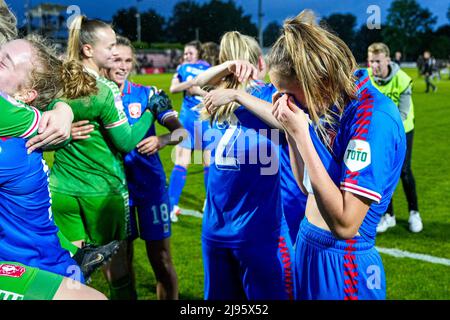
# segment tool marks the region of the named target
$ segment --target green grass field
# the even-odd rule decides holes
[[[413,170],[416,180],[420,211],[424,224],[424,230],[418,234],[411,234],[408,229],[408,215],[405,197],[400,185],[394,196],[395,211],[397,218],[397,226],[382,234],[377,236],[377,246],[385,248],[393,248],[450,259],[450,204],[446,201],[450,191],[450,167],[448,163],[450,156],[449,140],[450,122],[450,80],[441,80],[438,84],[438,93],[425,94],[424,79],[418,78],[415,70],[407,70],[415,81],[413,98],[414,102],[416,122],[413,153]],[[387,299],[401,300],[406,299],[450,299],[450,267],[406,258],[397,258],[382,254],[387,278]],[[182,215],[178,223],[173,224],[171,244],[173,258],[179,281],[180,299],[203,299],[203,273],[200,236],[201,232],[201,219]],[[135,243],[135,266],[139,299],[156,299],[154,276],[146,256],[144,243],[138,239]],[[198,165],[193,165],[189,168],[186,186],[181,199],[181,207],[201,210],[205,194],[203,182],[203,168]],[[172,74],[146,76],[134,76],[133,81],[147,85],[154,85],[168,92]],[[160,152],[168,180],[174,163],[170,159],[173,148],[166,148]],[[94,276],[91,285],[103,292],[108,293],[107,285],[101,273],[97,272]],[[180,110],[182,94],[170,95],[176,110]],[[158,127],[158,133],[164,132],[164,128]]]

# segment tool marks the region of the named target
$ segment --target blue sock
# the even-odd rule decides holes
[[[209,171],[209,167],[204,167],[204,178],[205,192],[207,191],[208,179]]]
[[[169,196],[172,209],[174,205],[178,205],[180,196],[181,196],[182,191],[186,182],[187,169],[181,166],[177,165],[174,166],[170,179],[169,186]]]

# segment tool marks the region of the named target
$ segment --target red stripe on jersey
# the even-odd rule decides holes
[[[348,177],[344,179],[344,183],[345,182],[353,184],[357,184],[357,180],[356,179],[359,174],[359,172],[353,172],[349,170],[346,170],[346,174]]]
[[[348,286],[344,290],[344,300],[357,300],[358,286],[357,288],[358,282],[357,278],[358,276],[357,265],[354,263],[356,258],[353,252],[357,250],[354,247],[357,241],[354,239],[350,239],[346,241],[347,246],[345,249],[346,253],[345,257],[346,262],[344,262],[344,277],[349,278],[344,280],[345,285]]]
[[[359,84],[357,84],[356,88],[359,90],[362,86],[368,82],[369,78],[369,76],[368,76],[362,80]]]
[[[360,119],[354,123],[362,126],[370,125],[368,124],[370,124],[370,120],[369,120],[365,118],[362,118]]]
[[[32,134],[36,129],[40,121],[40,114],[38,110],[34,108],[33,109],[33,110],[35,114],[34,122],[29,130],[22,135],[20,136],[24,138],[25,138]]]
[[[366,140],[366,137],[362,135],[369,133],[368,132],[368,129],[364,128],[357,128],[359,129],[355,132],[356,134],[357,135],[353,137],[353,139],[364,140]]]

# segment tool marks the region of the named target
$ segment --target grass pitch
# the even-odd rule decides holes
[[[450,259],[450,205],[446,198],[450,193],[450,168],[448,164],[450,157],[449,141],[450,137],[450,82],[447,75],[437,83],[439,89],[437,93],[424,94],[425,84],[423,78],[418,77],[416,70],[406,70],[414,79],[413,97],[415,112],[415,129],[412,166],[416,181],[420,211],[424,224],[424,230],[418,234],[412,234],[408,229],[408,213],[403,189],[399,185],[394,196],[394,204],[397,221],[397,226],[377,236],[376,246],[386,248],[394,248]],[[387,298],[396,300],[411,299],[450,299],[450,267],[406,258],[397,258],[382,254],[387,280]],[[178,223],[173,224],[171,243],[172,254],[179,281],[180,299],[203,299],[203,272],[201,246],[201,219],[182,215]],[[146,256],[144,241],[138,240],[135,243],[135,268],[139,299],[156,299],[154,275]],[[187,182],[180,201],[181,207],[198,210],[202,209],[205,193],[203,181],[203,168],[199,165],[191,165],[188,170]],[[168,93],[176,110],[180,110],[183,94],[169,94],[171,74],[160,75],[141,75],[133,77],[133,81],[146,85],[154,85]],[[166,147],[160,153],[168,180],[174,164],[171,160],[172,147]],[[108,295],[108,287],[101,273],[97,272],[94,276],[91,285]],[[165,132],[164,128],[157,126],[158,134]],[[51,162],[51,155],[47,155],[47,159]]]

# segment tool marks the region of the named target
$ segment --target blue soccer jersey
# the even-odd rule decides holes
[[[373,201],[365,218],[359,230],[360,234],[368,241],[374,242],[376,234],[376,227],[381,217],[385,212],[397,185],[406,151],[406,140],[400,115],[394,103],[388,98],[379,92],[371,83],[367,71],[359,70],[354,74],[357,78],[358,99],[351,101],[345,108],[338,127],[328,128],[334,133],[328,137],[332,149],[332,153],[339,164],[340,169],[340,189],[347,191],[369,199]]]
[[[180,82],[184,82],[192,79],[209,68],[211,67],[206,61],[200,60],[196,63],[187,63],[179,65],[175,74],[174,77],[177,77]],[[187,117],[193,118],[193,120],[197,120],[199,116],[199,110],[193,108],[202,102],[202,98],[198,96],[194,96],[188,95],[184,91],[184,97],[181,110],[180,117],[183,115]]]
[[[284,213],[292,241],[295,242],[300,224],[301,220],[304,218],[307,197],[300,189],[293,174],[290,162],[289,150],[289,146],[284,134],[280,134],[280,164],[281,194]],[[253,92],[254,96],[262,100],[272,103],[272,97],[278,90],[271,84],[265,84],[258,81],[258,85]]]
[[[278,130],[269,128],[267,125],[241,106],[235,111],[230,120],[223,123],[214,123],[212,130],[215,134],[216,144],[212,152],[212,158],[208,183],[207,202],[203,219],[203,238],[207,241],[211,241],[217,244],[222,243],[229,247],[238,246],[246,242],[262,241],[276,237],[279,231],[283,214],[280,188]]]
[[[0,138],[0,260],[7,261],[13,261],[65,276],[75,276],[75,272],[80,272],[76,268],[76,262],[70,258],[69,252],[63,249],[57,236],[58,229],[55,224],[52,216],[50,194],[48,184],[48,168],[42,158],[42,153],[36,151],[28,155],[25,145],[26,140],[18,138]],[[80,281],[83,276],[78,273]]]
[[[135,148],[124,157],[125,168],[130,198],[130,207],[137,207],[139,217],[140,231],[141,238],[148,240],[160,240],[170,236],[170,223],[169,219],[170,207],[166,184],[166,176],[158,153],[149,156],[140,154]],[[171,117],[176,117],[177,113],[170,107],[170,100],[160,91],[154,87],[149,87],[143,86],[127,81],[126,80],[122,94],[122,99],[125,112],[131,125],[138,121],[145,109],[150,105],[150,109],[153,113],[160,124],[164,125],[165,120]],[[136,232],[137,228],[137,223],[133,214],[131,221],[133,237],[137,236]],[[145,137],[154,136],[156,135],[155,125],[153,124],[147,133]]]
[[[342,116],[336,117],[333,125],[325,125],[327,136],[319,139],[314,130],[310,129],[310,135],[321,160],[335,184],[345,191],[353,193],[373,201],[358,231],[360,235],[347,240],[339,240],[329,231],[321,229],[311,223],[305,218],[302,222],[297,240],[295,260],[296,295],[298,299],[343,299],[347,300],[368,299],[385,299],[386,293],[385,273],[381,259],[374,246],[377,226],[389,203],[398,181],[406,150],[405,134],[399,112],[393,103],[372,86],[366,71],[358,70],[355,75],[357,79],[357,99],[350,101],[345,107]],[[303,185],[312,193],[306,174]]]
[[[191,149],[202,150],[206,148],[206,145],[203,140],[204,133],[209,129],[209,125],[207,121],[202,121],[199,119],[200,113],[199,109],[195,107],[202,102],[202,97],[189,95],[184,92],[184,97],[179,117],[180,121],[185,129],[189,134],[187,138],[182,141],[179,146],[186,149]],[[196,63],[188,63],[178,66],[176,74],[174,76],[181,82],[187,81],[195,77],[209,68],[211,66],[206,62],[201,60]]]
[[[205,283],[205,299],[212,300],[247,299],[251,300],[272,299],[292,299],[295,295],[293,285],[292,258],[293,248],[284,216],[281,197],[279,159],[279,130],[270,128],[265,123],[241,106],[230,116],[228,121],[215,122],[210,133],[215,142],[213,149],[207,189],[207,202],[203,217],[202,242]]]

